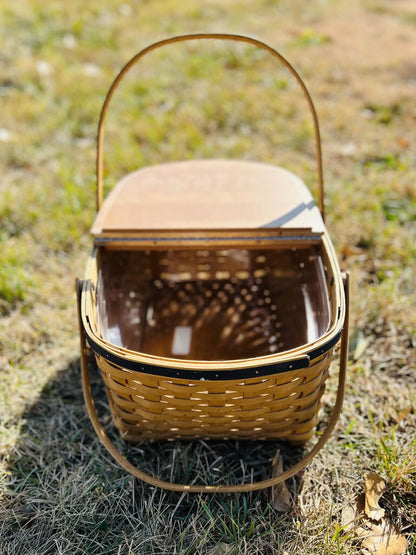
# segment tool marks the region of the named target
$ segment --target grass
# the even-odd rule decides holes
[[[6,554],[230,554],[359,553],[357,538],[341,529],[341,509],[364,489],[364,474],[372,469],[383,477],[388,487],[382,502],[390,518],[408,537],[410,554],[416,551],[416,450],[415,381],[416,307],[414,300],[416,265],[416,167],[414,157],[414,8],[411,2],[346,2],[259,1],[253,14],[244,0],[220,0],[145,2],[76,1],[69,3],[26,0],[1,5],[0,94],[2,103],[0,165],[0,423],[1,464],[0,552]],[[311,89],[320,117],[325,161],[327,223],[343,267],[350,271],[352,288],[351,355],[345,407],[332,441],[303,474],[287,484],[296,500],[292,514],[281,515],[272,508],[268,492],[210,497],[163,492],[136,482],[116,466],[100,446],[87,419],[80,390],[78,346],[73,281],[82,274],[91,245],[88,229],[94,217],[95,132],[102,101],[115,73],[139,48],[168,35],[202,30],[247,33],[272,44],[293,62]],[[105,179],[107,191],[128,170],[166,160],[218,156],[253,159],[284,165],[297,173],[315,190],[312,131],[302,98],[286,72],[251,47],[224,48],[220,45],[194,44],[155,52],[130,76],[115,97],[106,126]],[[277,443],[164,443],[126,447],[116,436],[107,417],[107,429],[121,449],[126,449],[133,461],[170,479],[240,480],[244,475],[267,476],[275,449],[281,448],[287,465],[300,454]],[[327,420],[335,395],[335,379],[331,374],[323,400],[322,419]],[[106,398],[95,376],[100,411],[106,420]]]

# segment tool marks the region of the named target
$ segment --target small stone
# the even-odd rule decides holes
[[[356,150],[356,146],[354,143],[350,142],[351,143],[345,143],[347,144],[341,146],[340,151],[341,155],[346,156],[351,156],[355,154],[357,149]]]
[[[124,3],[119,6],[119,13],[124,16],[128,16],[131,15],[132,11],[131,5]]]
[[[64,47],[68,49],[72,49],[76,47],[77,41],[74,35],[70,33],[68,33],[63,36],[63,43]]]
[[[43,60],[39,60],[36,64],[36,69],[39,75],[46,76],[50,75],[52,72],[52,67],[48,62]]]
[[[6,142],[10,141],[11,137],[11,135],[10,131],[4,128],[0,128],[0,142]]]

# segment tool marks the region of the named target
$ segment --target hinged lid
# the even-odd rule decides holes
[[[232,160],[199,160],[167,163],[142,169],[129,174],[120,181],[105,200],[97,215],[91,231],[96,238],[157,237],[162,232],[221,231],[228,233],[232,230],[244,231],[280,229],[310,235],[321,235],[325,229],[321,215],[306,185],[294,174],[282,168],[262,163]]]

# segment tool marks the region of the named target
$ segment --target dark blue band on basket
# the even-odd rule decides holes
[[[320,348],[310,352],[307,357],[256,367],[231,369],[225,370],[201,370],[179,369],[162,366],[145,364],[119,356],[106,350],[95,342],[86,334],[86,338],[88,343],[95,353],[106,359],[108,362],[128,370],[171,378],[175,378],[191,380],[209,380],[213,381],[228,380],[235,380],[259,377],[305,368],[309,366],[309,361],[324,354],[330,350],[338,341],[342,332],[342,329],[330,341]]]
[[[312,360],[324,354],[334,347],[338,342],[342,334],[342,328],[333,338],[326,343],[320,347],[311,351],[310,351],[306,354],[308,355],[310,360]]]

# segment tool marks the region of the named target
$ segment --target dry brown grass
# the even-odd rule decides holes
[[[353,533],[342,531],[341,512],[364,488],[363,476],[369,469],[383,476],[389,488],[381,501],[390,518],[409,539],[409,553],[416,552],[416,418],[415,414],[416,324],[415,288],[416,200],[415,130],[416,10],[412,0],[320,1],[258,0],[255,5],[242,0],[218,0],[115,3],[111,1],[71,2],[27,0],[0,6],[3,43],[0,61],[1,124],[0,273],[0,398],[2,461],[0,524],[0,554],[215,554],[228,545],[240,554],[360,553],[360,543]],[[321,120],[326,172],[328,225],[343,266],[351,272],[352,290],[351,355],[344,412],[331,442],[302,475],[288,484],[297,502],[292,513],[280,516],[270,505],[267,492],[235,496],[196,496],[166,493],[136,482],[117,467],[101,448],[86,417],[81,396],[73,279],[81,275],[91,244],[87,231],[94,215],[94,136],[101,102],[114,73],[133,53],[151,41],[176,33],[202,31],[246,32],[274,45],[294,63],[309,86]],[[206,48],[187,70],[184,51],[174,54],[180,70],[176,74],[163,56],[148,65],[129,82],[109,123],[109,170],[124,172],[132,166],[175,158],[220,154],[281,163],[302,174],[314,188],[309,129],[301,116],[304,104],[284,75],[260,58],[253,65],[247,52],[241,64],[225,54],[212,58]],[[115,442],[137,463],[166,477],[194,480],[218,475],[239,481],[243,473],[266,474],[278,444],[172,443],[127,447],[114,435]],[[330,376],[321,414],[326,421],[335,396],[335,378]],[[130,92],[134,95],[132,129],[118,121]],[[101,414],[106,417],[106,400],[96,375],[94,380]],[[281,446],[287,463],[300,455]],[[166,102],[166,96],[178,98],[172,108]],[[182,87],[187,78],[194,85]]]

